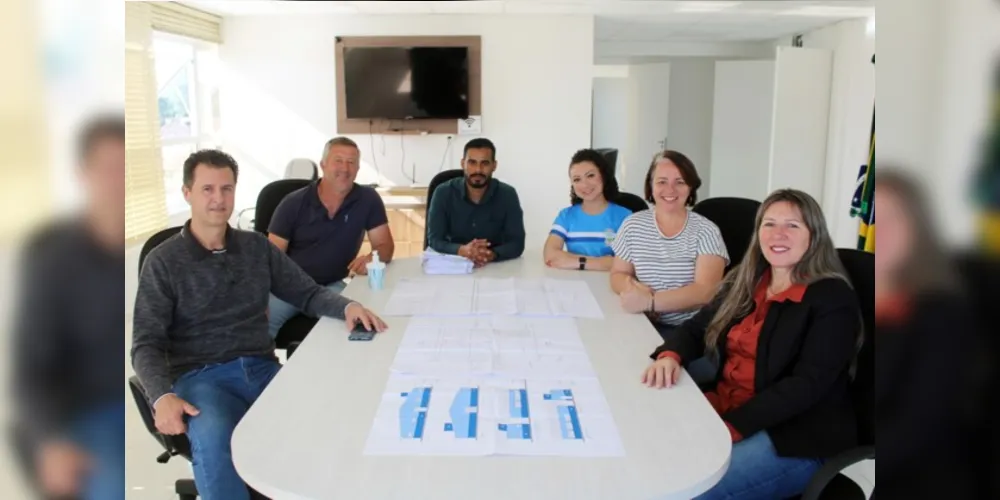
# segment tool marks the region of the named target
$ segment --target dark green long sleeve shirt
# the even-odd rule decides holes
[[[438,252],[446,254],[457,254],[459,248],[475,239],[486,239],[496,254],[496,262],[520,257],[524,251],[525,234],[523,213],[516,190],[512,187],[495,179],[491,180],[483,197],[477,205],[468,198],[464,176],[442,183],[434,192],[428,214],[428,246]]]

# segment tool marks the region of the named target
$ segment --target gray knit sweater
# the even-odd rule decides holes
[[[227,232],[225,250],[207,250],[189,233],[189,222],[182,231],[162,243],[149,253],[141,272],[135,307],[132,353],[132,365],[152,402],[171,391],[172,383],[184,373],[209,364],[226,362],[244,356],[273,356],[275,345],[269,334],[266,313],[270,293],[315,317],[326,316],[342,319],[351,301],[317,284],[295,263],[260,234],[230,228]]]

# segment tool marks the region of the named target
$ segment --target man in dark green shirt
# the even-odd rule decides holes
[[[434,192],[428,214],[428,246],[435,251],[446,254],[456,254],[472,260],[478,268],[492,261],[503,261],[520,257],[524,249],[525,232],[522,211],[516,190],[511,186],[492,178],[497,166],[495,145],[487,139],[479,138],[470,141],[465,145],[462,163],[465,176],[441,183]]]

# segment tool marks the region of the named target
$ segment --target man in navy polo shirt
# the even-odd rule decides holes
[[[367,274],[366,264],[371,261],[371,254],[358,256],[366,231],[373,250],[378,251],[380,260],[390,262],[395,248],[384,204],[379,194],[370,187],[357,185],[355,181],[359,168],[360,150],[355,142],[345,137],[338,137],[326,142],[321,163],[323,177],[307,186],[286,196],[276,209],[268,228],[270,241],[283,251],[319,284],[339,292],[345,287],[344,279],[350,274]],[[301,311],[272,295],[269,304],[270,335],[275,337],[283,324]]]

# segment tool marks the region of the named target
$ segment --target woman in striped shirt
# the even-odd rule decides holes
[[[615,257],[611,270],[611,287],[620,297],[622,306],[627,312],[648,314],[662,336],[692,316],[713,297],[722,279],[729,257],[718,227],[708,219],[688,209],[695,204],[701,181],[691,160],[679,152],[668,150],[655,155],[646,176],[644,193],[647,201],[654,204],[654,209],[634,213],[623,222],[613,245]]]

